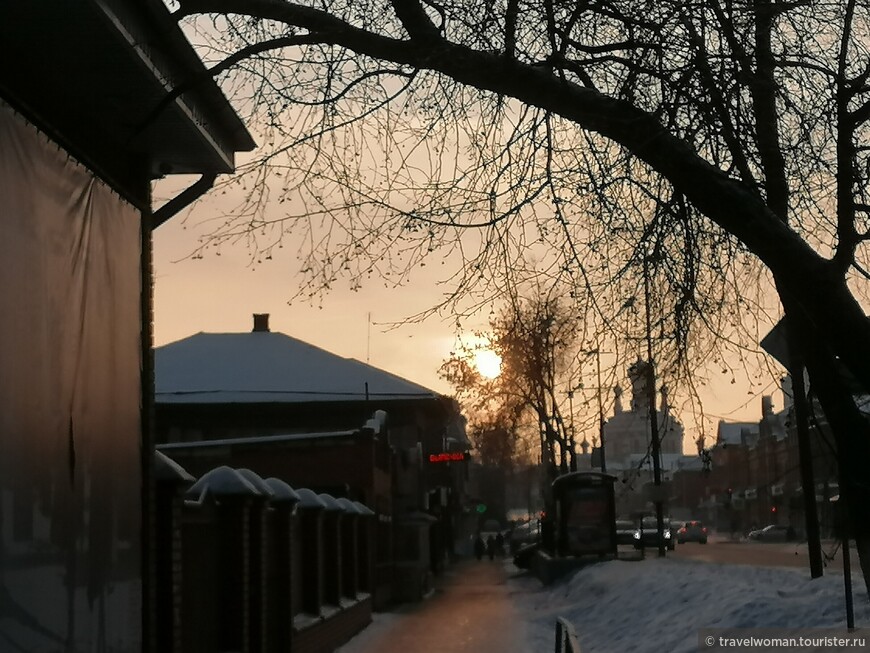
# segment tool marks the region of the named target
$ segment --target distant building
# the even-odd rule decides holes
[[[727,422],[723,419],[718,423],[717,432],[716,445],[721,446],[736,445],[753,446],[757,444],[760,432],[758,422]]]
[[[647,385],[647,363],[639,359],[628,370],[632,390],[629,409],[624,410],[622,400],[622,388],[616,387],[615,393],[614,415],[606,421],[604,429],[605,441],[605,462],[608,472],[635,468],[641,460],[651,460],[652,451],[650,418]],[[684,428],[672,414],[668,401],[667,388],[661,390],[661,403],[657,417],[662,461],[670,461],[671,457],[682,458],[683,452]]]
[[[654,482],[651,425],[647,385],[648,363],[639,359],[627,369],[631,385],[631,395],[628,410],[623,407],[623,390],[619,387],[615,388],[614,415],[607,420],[604,427],[605,449],[605,464],[607,472],[616,475],[619,480],[616,484],[617,510],[623,514],[641,512],[650,509],[651,486]],[[670,482],[677,471],[700,464],[696,456],[686,456],[683,452],[684,428],[671,412],[666,388],[662,388],[660,395],[660,405],[657,411],[657,420],[660,449],[659,459],[666,503],[671,493]]]
[[[781,389],[785,405],[783,411],[775,412],[772,397],[762,396],[760,421],[753,423],[734,423],[720,422],[716,443],[709,452],[711,466],[699,504],[699,511],[710,524],[722,531],[738,534],[751,528],[772,524],[791,526],[800,537],[804,529],[805,519],[803,492],[799,471],[800,462],[792,397],[791,378],[783,377]],[[838,493],[837,469],[829,429],[820,407],[815,401],[810,405],[813,418],[809,424],[810,448],[815,486],[813,492],[823,535],[829,535],[832,527],[830,498]]]

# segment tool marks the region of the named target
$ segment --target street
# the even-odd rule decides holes
[[[762,543],[743,540],[739,541],[732,541],[725,538],[713,536],[706,545],[691,542],[677,545],[674,552],[668,552],[668,556],[729,564],[743,564],[759,566],[784,566],[810,569],[806,542],[780,543]],[[826,573],[842,573],[842,563],[841,548],[833,541],[827,540],[822,542],[822,549]],[[851,559],[853,574],[860,574],[857,555],[853,545],[851,549]],[[646,553],[648,557],[657,555],[654,549],[647,549]]]

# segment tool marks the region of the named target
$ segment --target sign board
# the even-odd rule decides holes
[[[440,452],[442,453],[432,454],[429,455],[429,462],[432,463],[465,461],[465,452]]]

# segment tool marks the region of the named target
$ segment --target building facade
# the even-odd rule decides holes
[[[161,450],[196,475],[218,464],[247,467],[263,476],[274,476],[297,488],[301,486],[362,502],[376,512],[377,608],[394,599],[417,598],[428,590],[431,574],[437,572],[465,535],[459,532],[467,497],[466,488],[468,444],[464,420],[455,401],[416,384],[353,359],[344,358],[270,329],[267,314],[258,314],[251,333],[198,334],[155,349],[156,384],[156,431]],[[358,427],[374,417],[384,423],[363,433]]]
[[[800,457],[790,382],[786,376],[782,385],[784,408],[777,412],[770,396],[762,397],[760,420],[755,423],[720,423],[717,441],[709,451],[709,469],[704,475],[704,483],[694,500],[697,514],[720,531],[738,536],[750,530],[772,524],[791,527],[798,538],[805,534],[805,504],[800,474]],[[813,497],[823,537],[831,537],[833,530],[833,511],[830,499],[839,494],[833,439],[819,406],[814,403],[809,428],[811,457],[814,480]]]
[[[133,651],[154,650],[152,563],[153,530],[151,456],[151,235],[159,211],[151,207],[150,183],[157,176],[179,172],[214,176],[233,171],[235,152],[254,148],[250,136],[210,77],[194,91],[167,101],[168,91],[205,74],[205,69],[162,2],[114,0],[48,1],[39,3],[0,3],[0,237],[0,309],[4,315],[0,345],[0,628],[2,650]]]

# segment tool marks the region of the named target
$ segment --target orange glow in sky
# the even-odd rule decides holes
[[[475,365],[482,376],[488,379],[494,379],[500,374],[501,368],[501,358],[494,352],[490,350],[480,350],[475,353]]]

